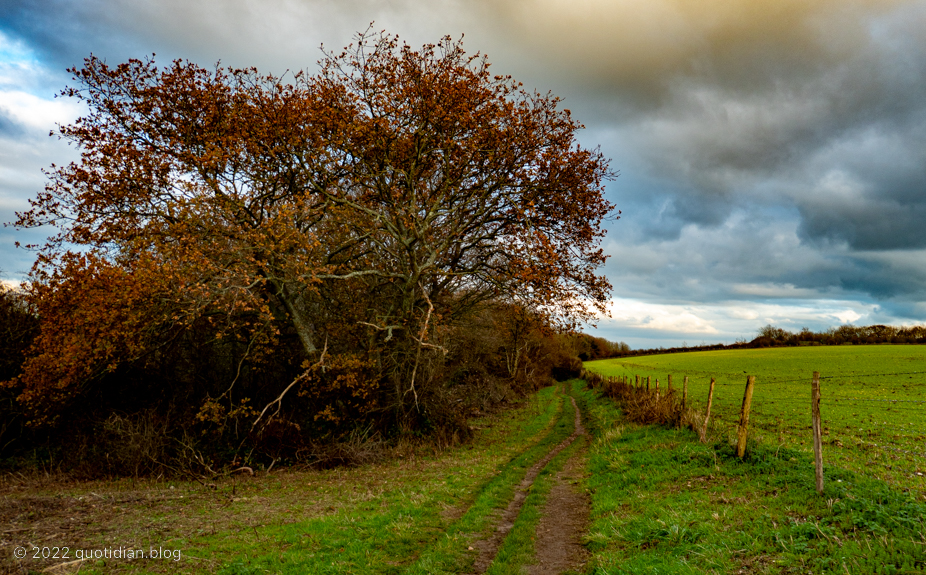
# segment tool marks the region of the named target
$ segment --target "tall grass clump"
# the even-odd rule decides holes
[[[605,377],[593,372],[583,371],[582,377],[590,388],[599,390],[603,396],[613,399],[621,408],[624,419],[629,422],[650,425],[658,425],[687,428],[700,431],[703,423],[703,416],[685,405],[679,396],[676,389],[660,389],[637,386],[621,377]]]

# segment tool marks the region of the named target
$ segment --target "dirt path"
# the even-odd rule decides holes
[[[581,534],[586,533],[589,516],[590,499],[581,486],[584,464],[585,448],[572,456],[555,478],[554,482],[542,512],[542,516],[537,529],[535,543],[536,552],[535,563],[527,567],[527,573],[531,575],[550,575],[559,574],[571,569],[578,571],[587,561],[589,554],[586,548],[582,545]],[[577,409],[576,428],[580,435],[585,435]]]
[[[534,565],[528,566],[528,574],[557,574],[569,569],[579,569],[586,559],[587,553],[578,538],[585,530],[589,513],[589,502],[587,496],[576,488],[575,483],[581,478],[584,449],[571,458],[557,475],[543,510],[535,541],[537,552]],[[575,431],[529,469],[515,491],[514,497],[499,519],[491,536],[474,544],[479,553],[473,568],[474,575],[480,575],[486,572],[515,522],[529,491],[537,476],[557,454],[569,446],[579,437],[586,434],[581,418],[581,414],[574,398],[570,398],[575,412]]]

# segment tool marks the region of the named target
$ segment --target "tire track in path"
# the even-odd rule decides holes
[[[569,570],[580,571],[591,555],[582,543],[581,536],[587,532],[591,502],[582,485],[586,447],[583,447],[571,457],[553,479],[553,484],[545,502],[535,536],[535,545],[536,553],[533,564],[526,566],[527,575],[557,575]]]
[[[524,477],[515,489],[514,496],[496,524],[491,536],[472,544],[478,553],[471,575],[479,575],[485,573],[495,558],[502,544],[515,523],[529,491],[538,475],[560,452],[568,447],[581,435],[586,434],[581,418],[581,414],[574,398],[570,397],[575,413],[575,425],[573,433],[553,448],[540,460],[528,469]],[[527,566],[531,573],[545,574],[562,571],[548,571],[549,567],[556,569],[565,558],[577,555],[571,545],[576,541],[578,533],[572,532],[576,522],[575,518],[557,522],[555,517],[562,508],[562,504],[569,505],[570,501],[561,497],[555,498],[551,491],[544,509],[543,518],[538,529],[536,565]],[[577,462],[579,456],[574,456],[567,464],[565,469],[558,474],[554,490],[561,486],[567,470],[572,474],[579,472]],[[582,527],[588,516],[587,499],[583,508],[569,510],[572,515],[585,515],[581,523]],[[569,536],[565,538],[561,532],[566,523],[571,523]],[[550,502],[557,498],[560,502],[552,507]],[[574,561],[568,564],[563,568],[574,567]],[[541,534],[541,529],[546,523],[545,531]],[[563,495],[561,488],[557,493]],[[568,519],[560,515],[559,519]],[[546,550],[540,545],[546,545]]]

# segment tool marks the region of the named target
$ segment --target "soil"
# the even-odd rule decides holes
[[[585,449],[573,456],[556,476],[552,489],[548,496],[536,534],[535,547],[537,551],[536,563],[528,567],[528,574],[558,574],[570,570],[580,570],[588,555],[578,536],[586,531],[590,507],[588,496],[578,490],[576,484],[581,478]],[[556,455],[586,433],[581,421],[581,414],[573,398],[572,403],[575,413],[575,429],[572,435],[556,446],[539,461],[529,469],[516,489],[514,497],[497,522],[491,536],[472,545],[479,552],[472,573],[480,575],[486,572],[515,522],[530,488],[538,475]]]
[[[534,564],[529,566],[527,571],[528,575],[551,575],[563,573],[569,570],[580,571],[588,559],[589,553],[583,544],[580,536],[587,531],[590,506],[590,498],[581,485],[584,468],[584,449],[569,460],[561,471],[556,475],[537,529],[535,543],[536,555]]]

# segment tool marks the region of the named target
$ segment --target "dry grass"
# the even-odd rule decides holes
[[[615,377],[604,377],[594,372],[585,372],[582,376],[587,382],[589,387],[600,389],[602,394],[613,399],[620,405],[624,419],[629,422],[643,424],[651,424],[689,428],[701,432],[703,428],[704,415],[683,405],[676,389],[668,390],[648,389],[642,386],[638,387]]]

